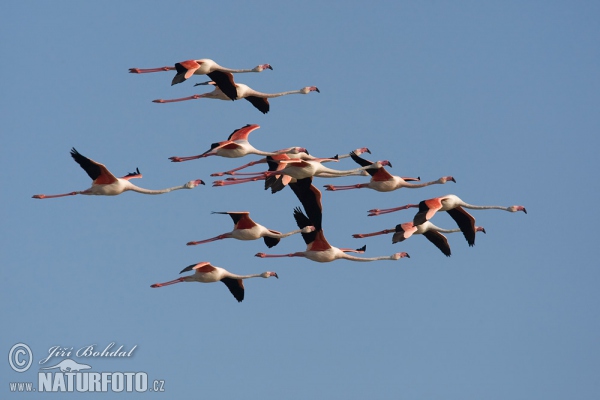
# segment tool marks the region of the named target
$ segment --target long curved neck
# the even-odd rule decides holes
[[[218,70],[222,72],[237,73],[259,72],[261,72],[254,69],[232,69],[219,66],[219,68]]]
[[[368,169],[368,167],[361,167],[350,170],[343,170],[345,171],[331,169],[323,166],[319,169],[318,175],[322,177],[344,176],[357,175],[362,175],[365,169]]]
[[[235,279],[245,279],[261,277],[263,276],[260,274],[241,275],[239,275],[231,273],[227,273],[225,277]]]
[[[427,230],[431,230],[436,231],[442,233],[454,233],[462,231],[459,229],[461,228],[449,229],[441,228],[429,222],[428,221],[429,226]],[[416,233],[421,233],[417,231]]]
[[[365,262],[381,260],[393,260],[395,259],[390,256],[383,256],[366,258],[353,256],[345,253],[343,253],[343,256],[339,257],[345,259],[346,259],[354,261]]]
[[[184,185],[178,186],[164,189],[156,190],[147,189],[135,186],[136,185],[131,184],[130,185],[126,190],[129,190],[144,194],[153,195],[155,195],[167,193],[176,190],[188,188]]]
[[[263,98],[272,98],[293,94],[302,94],[304,93],[300,90],[288,91],[276,93],[265,93],[259,92],[253,89],[249,89],[249,95],[255,96]]]
[[[463,202],[461,202],[460,206],[470,209],[484,210],[487,209],[497,209],[506,211],[510,211],[509,207],[499,206],[493,206],[495,205],[487,206],[473,205]]]
[[[402,180],[400,183],[399,187],[406,188],[420,188],[435,184],[442,183],[438,181],[433,181],[420,183],[416,184],[408,183],[406,181]]]
[[[301,232],[303,231],[299,229],[290,232],[284,233],[275,233],[271,231],[268,231],[268,233],[264,235],[266,236],[274,238],[284,238]]]

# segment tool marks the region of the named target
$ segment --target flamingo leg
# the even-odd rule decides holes
[[[343,185],[339,186],[329,185],[325,185],[326,191],[346,190],[363,188],[368,187],[368,184],[357,184],[353,185]]]
[[[70,196],[79,194],[81,192],[70,192],[70,193],[54,195],[50,195],[38,194],[32,196],[32,198],[41,199],[54,198]]]
[[[410,208],[418,208],[419,206],[415,204],[409,204],[407,205],[393,208],[385,209],[374,209],[368,210],[368,216],[373,216],[385,214]]]
[[[371,233],[361,234],[353,234],[352,236],[355,238],[359,238],[370,237],[378,235],[393,233],[395,232],[395,229],[387,229],[380,231]]]
[[[213,182],[213,187],[218,186],[225,186],[243,183],[255,181],[262,180],[266,179],[266,176],[254,176],[256,177],[246,178],[228,178],[224,180],[218,180]]]
[[[186,245],[190,246],[195,245],[207,243],[223,239],[229,238],[230,237],[226,234],[221,234],[221,235],[208,239],[203,240],[199,241],[191,241],[186,244]]]
[[[302,253],[293,253],[278,255],[270,255],[263,253],[259,253],[255,254],[255,257],[266,258],[288,257],[302,257],[305,255]]]
[[[171,281],[161,283],[157,283],[150,286],[153,288],[155,288],[170,285],[186,281],[184,277],[182,277]]]
[[[241,175],[239,174],[235,174],[235,172],[257,164],[264,163],[266,163],[266,159],[260,159],[262,160],[253,161],[240,167],[228,171],[222,172],[214,173],[209,176],[213,176],[234,175]]]
[[[174,157],[169,157],[169,160],[171,160],[171,162],[182,162],[207,157],[207,155],[202,154],[200,155],[183,157],[179,157],[173,156]]]
[[[188,97],[172,99],[168,100],[160,99],[153,100],[152,102],[157,103],[167,103],[185,101],[189,100],[198,99],[203,97],[205,96],[197,94]]]
[[[131,73],[139,73],[137,74],[144,73],[160,72],[174,70],[177,68],[169,66],[164,66],[166,67],[154,68],[145,69],[135,68],[130,68],[129,71]]]

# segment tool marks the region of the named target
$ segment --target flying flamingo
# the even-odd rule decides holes
[[[234,229],[230,232],[222,234],[212,238],[200,241],[192,241],[187,243],[187,245],[197,245],[223,239],[230,238],[241,240],[255,240],[262,237],[266,245],[270,248],[276,246],[281,239],[297,233],[308,233],[316,229],[312,226],[307,226],[300,230],[295,230],[287,233],[283,233],[268,229],[261,225],[254,222],[249,216],[249,212],[245,211],[241,212],[213,212],[213,214],[228,214],[232,219],[234,223]]]
[[[236,95],[235,99],[240,99],[244,98],[250,102],[256,108],[264,114],[268,113],[270,109],[268,98],[280,97],[281,96],[293,94],[307,94],[314,91],[320,92],[316,86],[308,86],[298,90],[275,93],[271,93],[271,94],[258,92],[244,84],[239,83],[235,83],[236,91]],[[187,97],[168,100],[160,99],[152,100],[156,103],[166,103],[183,101],[204,98],[224,100],[228,100],[230,99],[221,89],[218,85],[212,92],[202,94],[198,94]],[[194,85],[216,85],[215,81],[210,81]],[[231,76],[231,80],[233,81],[233,77]]]
[[[211,80],[215,82],[218,87],[232,100],[236,100],[236,92],[235,85],[233,81],[231,73],[261,72],[267,69],[274,69],[268,64],[262,64],[257,66],[252,69],[233,69],[222,67],[212,60],[208,59],[200,59],[196,60],[188,60],[176,63],[174,67],[168,66],[157,68],[144,69],[134,68],[129,69],[129,73],[146,73],[176,70],[177,72],[170,85],[174,85],[182,82],[194,75],[208,75]]]
[[[434,181],[427,182],[416,184],[407,183],[407,180],[420,180],[413,178],[407,178],[390,175],[382,166],[381,168],[373,168],[365,170],[371,175],[371,180],[367,183],[341,186],[327,185],[324,186],[327,191],[346,190],[364,188],[369,188],[381,192],[388,192],[399,189],[404,187],[409,188],[420,188],[434,184],[444,184],[448,181],[456,182],[452,176],[446,176]],[[374,164],[374,163],[363,158],[359,157],[359,155],[351,153],[351,158],[361,166],[369,166]]]
[[[307,247],[305,251],[279,255],[270,255],[263,253],[258,253],[254,256],[262,258],[287,257],[304,257],[316,262],[330,262],[339,259],[343,259],[362,262],[382,260],[396,260],[410,256],[404,252],[394,254],[390,256],[383,256],[366,258],[353,256],[345,253],[352,252],[363,252],[364,248],[355,250],[347,249],[343,249],[331,246],[327,241],[321,228],[315,231],[310,233],[301,233]],[[307,216],[303,214],[299,208],[294,209],[294,216],[300,228],[311,225],[312,223]]]
[[[223,172],[219,172],[211,174],[210,176],[214,177],[226,175],[236,175],[236,172],[243,169],[259,164],[267,163],[269,160],[267,156],[258,160],[250,162],[241,166],[228,171]],[[308,151],[304,152],[297,151],[299,152],[293,152],[285,153],[287,157],[282,159],[296,159],[313,160],[317,158],[309,154]],[[327,159],[322,159],[323,161],[341,159],[350,157],[350,153],[340,155]],[[366,152],[371,153],[369,149],[365,147],[353,150],[353,152],[357,154],[361,154]]]
[[[250,154],[269,156],[278,154],[293,153],[307,153],[307,149],[300,147],[292,147],[272,152],[267,152],[256,149],[248,142],[248,135],[255,130],[261,127],[256,124],[248,124],[243,127],[235,130],[230,134],[227,140],[212,144],[210,149],[200,155],[185,157],[170,157],[171,162],[182,162],[212,156],[219,156],[227,158],[238,158]]]
[[[185,189],[191,189],[201,184],[205,183],[201,180],[193,180],[181,186],[158,190],[151,190],[138,187],[129,182],[130,179],[143,177],[137,168],[135,173],[131,173],[121,178],[117,178],[102,164],[96,162],[82,155],[73,147],[70,154],[76,162],[84,169],[93,181],[91,187],[83,191],[76,191],[64,194],[54,195],[50,195],[38,194],[31,197],[41,199],[70,196],[79,194],[86,195],[104,195],[111,196],[118,195],[129,190],[145,194],[149,194],[153,195],[167,193],[174,190]]]
[[[414,234],[421,234],[425,237],[439,249],[448,257],[452,254],[447,239],[442,233],[451,233],[460,232],[460,229],[446,229],[435,226],[432,222],[427,221],[420,225],[416,226],[411,222],[396,225],[396,227],[392,229],[387,229],[377,232],[362,234],[353,234],[353,238],[362,238],[385,234],[394,233],[392,240],[393,244],[404,241]],[[481,232],[486,233],[485,228],[478,226],[475,227],[476,232]]]
[[[469,246],[473,246],[475,241],[475,219],[464,208],[480,210],[491,209],[498,209],[510,212],[515,212],[522,211],[527,214],[525,207],[519,205],[515,205],[507,207],[499,206],[483,206],[473,205],[466,203],[457,196],[452,194],[421,201],[418,205],[410,204],[404,206],[382,210],[378,209],[369,210],[369,216],[384,214],[404,209],[413,208],[419,208],[418,212],[413,219],[413,223],[417,226],[422,224],[431,219],[437,211],[446,211],[456,222],[468,242]]]
[[[390,162],[386,160],[379,161],[371,165],[350,170],[336,170],[328,168],[321,164],[325,161],[339,161],[336,159],[322,159],[316,158],[311,160],[293,159],[288,159],[278,160],[273,157],[273,161],[284,165],[281,169],[265,171],[257,173],[249,173],[254,177],[244,178],[228,178],[224,180],[220,180],[213,182],[213,186],[223,186],[254,181],[265,179],[272,176],[287,175],[297,180],[315,176],[327,178],[355,175],[362,175],[366,169],[373,168],[379,168],[385,165],[391,166]]]
[[[260,274],[244,275],[236,275],[222,268],[211,265],[209,262],[202,262],[188,266],[179,273],[195,270],[194,275],[189,275],[170,281],[162,283],[157,283],[150,286],[154,288],[160,287],[182,282],[194,282],[209,283],[221,281],[227,286],[229,290],[238,302],[242,302],[244,298],[244,290],[243,279],[255,278],[257,277],[268,278],[273,276],[278,278],[277,273],[268,271]]]

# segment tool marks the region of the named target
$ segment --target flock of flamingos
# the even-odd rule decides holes
[[[289,186],[298,198],[304,209],[296,207],[293,214],[299,229],[291,232],[283,233],[265,227],[253,221],[248,212],[219,212],[215,214],[227,214],[233,221],[233,230],[208,239],[188,242],[187,245],[197,245],[223,239],[254,240],[262,238],[268,248],[278,245],[281,238],[300,233],[306,244],[306,251],[278,255],[257,253],[256,257],[304,257],[317,262],[328,262],[340,259],[356,261],[396,260],[410,256],[403,251],[392,255],[367,258],[352,255],[347,253],[364,253],[366,246],[358,249],[333,247],[327,242],[322,229],[322,194],[313,184],[313,177],[330,178],[344,176],[370,176],[369,182],[343,186],[325,185],[327,191],[369,188],[383,193],[403,188],[416,188],[456,181],[452,176],[444,176],[434,181],[420,183],[420,178],[392,176],[384,167],[392,165],[386,160],[372,162],[360,156],[371,151],[367,148],[356,149],[350,153],[329,158],[318,158],[310,155],[305,148],[292,147],[270,152],[257,150],[248,141],[248,136],[260,126],[253,124],[236,129],[226,140],[212,144],[209,150],[199,155],[169,158],[173,162],[182,162],[212,156],[237,158],[252,154],[264,157],[229,171],[215,173],[210,176],[231,176],[214,182],[212,186],[224,186],[260,180],[265,180],[265,188],[275,193]],[[369,217],[411,208],[419,208],[413,220],[378,232],[352,235],[357,238],[393,233],[392,244],[403,241],[414,235],[421,234],[447,256],[452,254],[445,233],[462,232],[469,245],[474,246],[476,232],[485,232],[484,228],[475,225],[475,218],[464,209],[498,209],[510,212],[527,211],[523,206],[481,206],[468,204],[455,195],[451,194],[393,208],[369,210]],[[212,81],[197,84],[215,86],[212,92],[171,100],[157,99],[154,103],[165,103],[204,98],[226,100],[245,99],[263,113],[269,113],[270,107],[268,99],[291,94],[306,94],[320,91],[313,85],[298,90],[270,94],[258,92],[243,84],[234,82],[233,73],[261,72],[273,68],[267,63],[251,69],[231,69],[222,67],[209,58],[178,62],[173,66],[149,69],[130,68],[129,72],[137,74],[176,70],[172,85],[183,82],[194,75],[207,75]],[[181,189],[192,189],[205,182],[199,179],[189,181],[183,185],[159,190],[144,189],[134,185],[129,180],[142,177],[139,169],[118,179],[103,165],[84,156],[73,148],[70,155],[85,171],[92,180],[92,186],[86,190],[54,195],[37,194],[32,198],[45,199],[76,195],[117,195],[129,190],[145,194],[161,194]],[[191,271],[195,273],[171,281],[150,285],[155,288],[182,282],[223,282],[239,303],[244,299],[244,279],[278,277],[277,273],[268,271],[260,274],[238,275],[205,261],[185,267],[180,273]],[[446,211],[459,226],[454,229],[443,229],[429,222],[438,211]],[[349,157],[361,167],[349,170],[336,170],[322,165]],[[267,164],[268,171],[252,173],[241,173],[237,171],[257,164]]]

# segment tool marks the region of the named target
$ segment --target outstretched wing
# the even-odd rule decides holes
[[[243,127],[235,130],[232,132],[228,138],[228,140],[232,141],[241,140],[248,140],[248,138],[249,134],[255,130],[260,128],[260,126],[256,124],[248,124]]]
[[[451,253],[450,247],[448,243],[447,239],[444,235],[437,231],[433,230],[429,230],[422,234],[425,237],[439,249],[448,257],[450,257]]]
[[[239,279],[227,278],[222,278],[221,280],[227,287],[231,293],[235,298],[238,302],[242,302],[244,298],[244,287],[243,280]]]
[[[175,76],[172,81],[172,85],[180,83],[186,80],[191,77],[198,68],[200,68],[200,64],[193,60],[189,60],[174,64],[177,72]]]
[[[226,96],[232,100],[237,100],[237,91],[233,77],[231,73],[220,71],[214,71],[207,74],[216,85]]]
[[[96,162],[82,155],[74,148],[71,148],[71,154],[72,158],[85,170],[88,175],[93,181],[94,184],[110,184],[116,182],[117,178],[102,164]]]
[[[270,105],[269,104],[268,99],[254,96],[249,96],[244,98],[248,101],[256,108],[264,114],[268,113],[270,109]]]
[[[476,233],[475,226],[475,218],[460,206],[453,209],[447,211],[450,216],[455,220],[458,226],[462,232],[469,245],[470,246],[474,246]]]

